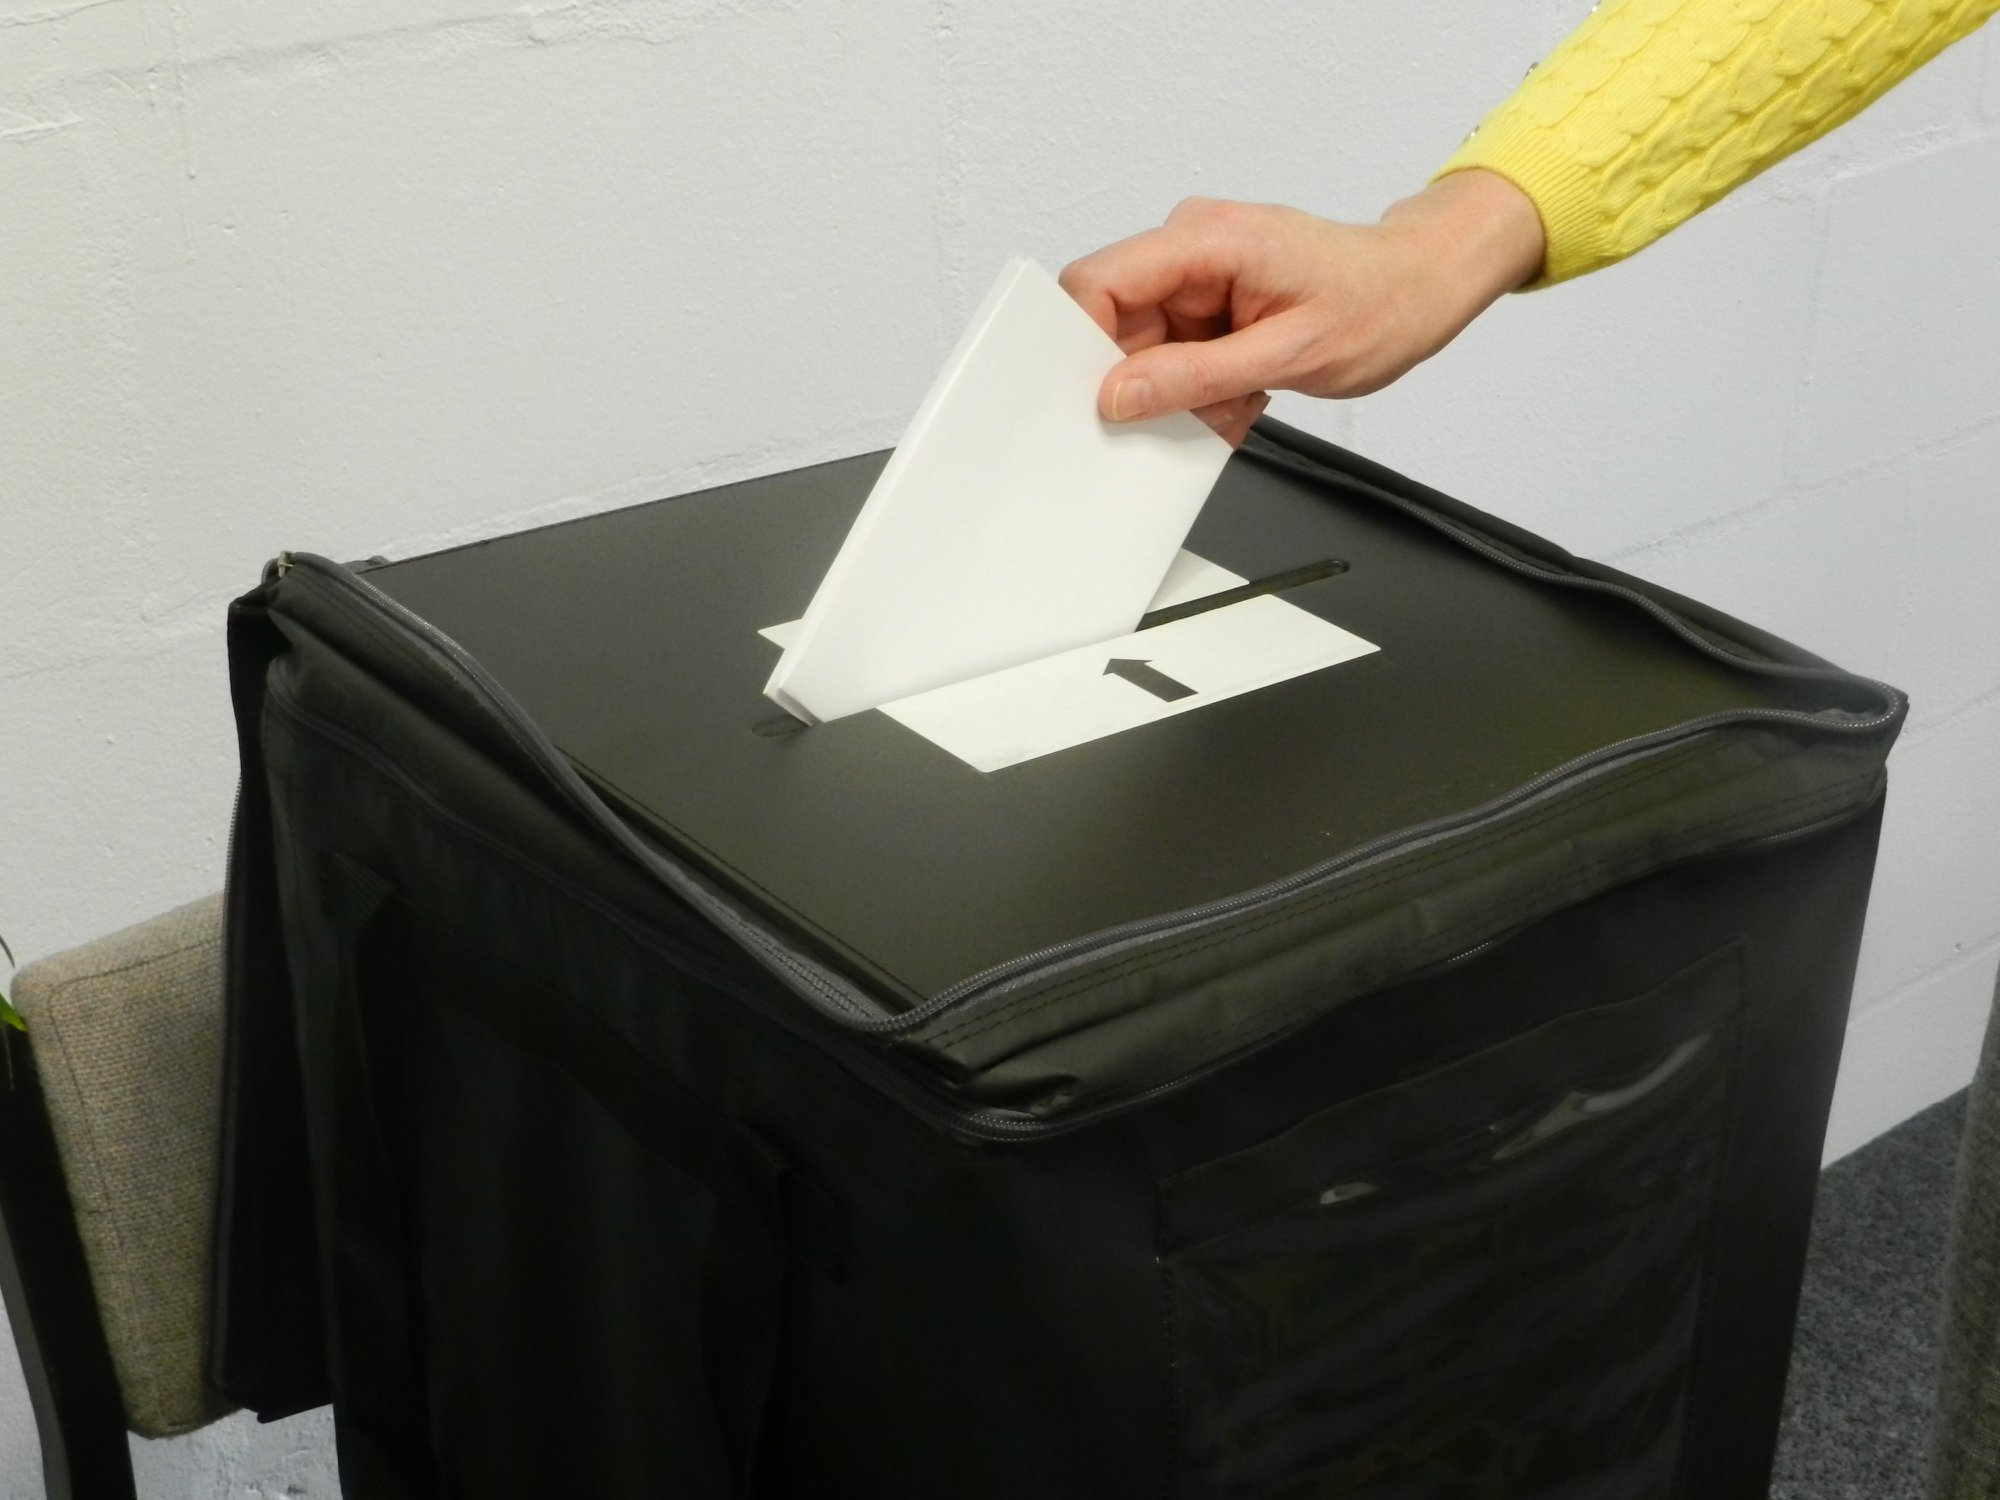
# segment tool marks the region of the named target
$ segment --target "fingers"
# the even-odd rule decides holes
[[[1255,421],[1269,405],[1270,397],[1267,392],[1258,392],[1232,400],[1196,409],[1191,413],[1206,423],[1233,448],[1240,446]]]
[[[1191,323],[1211,323],[1227,314],[1234,269],[1214,238],[1190,227],[1184,220],[1170,222],[1122,240],[1071,263],[1059,274],[1058,282],[1102,328],[1123,346],[1139,320],[1166,320],[1179,329]]]
[[[1099,391],[1099,413],[1112,422],[1137,420],[1229,402],[1290,383],[1296,346],[1283,313],[1219,338],[1200,341],[1162,343],[1132,354],[1108,371]]]
[[[1293,383],[1312,332],[1287,307],[1306,272],[1278,276],[1273,296],[1273,269],[1286,270],[1288,252],[1306,216],[1270,206],[1190,199],[1177,206],[1164,225],[1139,233],[1069,264],[1059,282],[1128,356],[1108,373],[1099,391],[1099,411],[1107,420],[1128,422],[1191,409],[1233,443],[1239,442],[1260,409],[1264,390]],[[1324,257],[1289,256],[1316,269]]]
[[[1098,411],[1108,421],[1132,421],[1194,409],[1236,442],[1247,426],[1236,403],[1262,390],[1287,389],[1325,398],[1353,397],[1377,391],[1441,349],[1493,300],[1531,275],[1545,252],[1534,204],[1504,179],[1469,171],[1440,179],[1371,225],[1342,224],[1280,206],[1191,199],[1176,207],[1166,223],[1075,261],[1061,281],[1126,355],[1106,374],[1098,394]]]

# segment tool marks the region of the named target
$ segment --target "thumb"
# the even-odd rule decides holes
[[[1200,407],[1284,385],[1287,342],[1266,320],[1211,340],[1162,343],[1128,356],[1109,371],[1101,385],[1098,400],[1100,414],[1110,421],[1132,421]]]

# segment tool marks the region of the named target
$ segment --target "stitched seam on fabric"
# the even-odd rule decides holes
[[[52,1001],[65,990],[78,984],[117,976],[145,966],[199,951],[210,946],[208,940],[194,940],[168,950],[163,950],[107,967],[90,969],[66,976],[52,982],[48,992],[48,1000]],[[58,962],[58,957],[43,962]]]
[[[1498,841],[1533,830],[1547,822],[1591,807],[1598,801],[1628,791],[1674,769],[1703,747],[1692,743],[1657,759],[1640,774],[1612,778],[1586,795],[1558,799],[1541,812],[1447,841],[1434,851],[1401,860],[1391,859],[1374,874],[1286,904],[1280,911],[1219,931],[1208,929],[1147,948],[1143,953],[1076,977],[1053,990],[1020,996],[989,1015],[976,1014],[928,1038],[938,1047],[973,1038],[1018,1015],[1030,1014],[1109,978],[1138,974],[1190,952],[1258,933],[1270,927],[1320,913],[1321,908],[1353,901],[1392,881],[1471,858]]]

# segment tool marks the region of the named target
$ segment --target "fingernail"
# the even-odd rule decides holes
[[[1123,380],[1114,389],[1111,406],[1112,419],[1118,421],[1128,420],[1145,415],[1150,410],[1154,397],[1153,387],[1149,380],[1136,377]]]

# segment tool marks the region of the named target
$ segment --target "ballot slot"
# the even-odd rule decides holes
[[[1256,587],[1240,575],[1184,548],[1174,554],[1135,627],[1142,630],[1149,623],[1163,623],[1170,612],[1196,607],[1213,607],[1204,601],[1226,603],[1239,592]],[[758,634],[782,650],[790,647],[806,624],[803,618],[760,629]],[[787,714],[802,726],[807,722]],[[1288,577],[1291,570],[1273,577]]]
[[[1351,564],[1341,559],[1326,559],[1245,582],[1239,576],[1184,549],[1178,553],[1160,587],[1137,625],[1138,634],[1177,620],[1224,607],[1251,598],[1283,592],[1348,572]],[[812,727],[808,721],[784,712],[756,721],[752,730],[761,735],[782,735]],[[759,635],[783,649],[790,645],[804,624],[802,619],[760,629]]]
[[[1136,631],[883,703],[879,711],[980,772],[994,772],[1370,654],[1376,645],[1276,595],[1347,572],[1345,560],[1327,558],[1250,581],[1186,550],[1178,554]],[[801,733],[808,726],[788,714],[759,720],[752,731],[766,737]],[[801,627],[796,620],[758,632],[782,649]]]
[[[1141,618],[1138,628],[1141,632],[1192,615],[1227,606],[1244,599],[1282,592],[1347,572],[1350,565],[1344,560],[1327,559],[1319,562],[1292,569],[1213,594],[1179,603],[1150,608]]]

